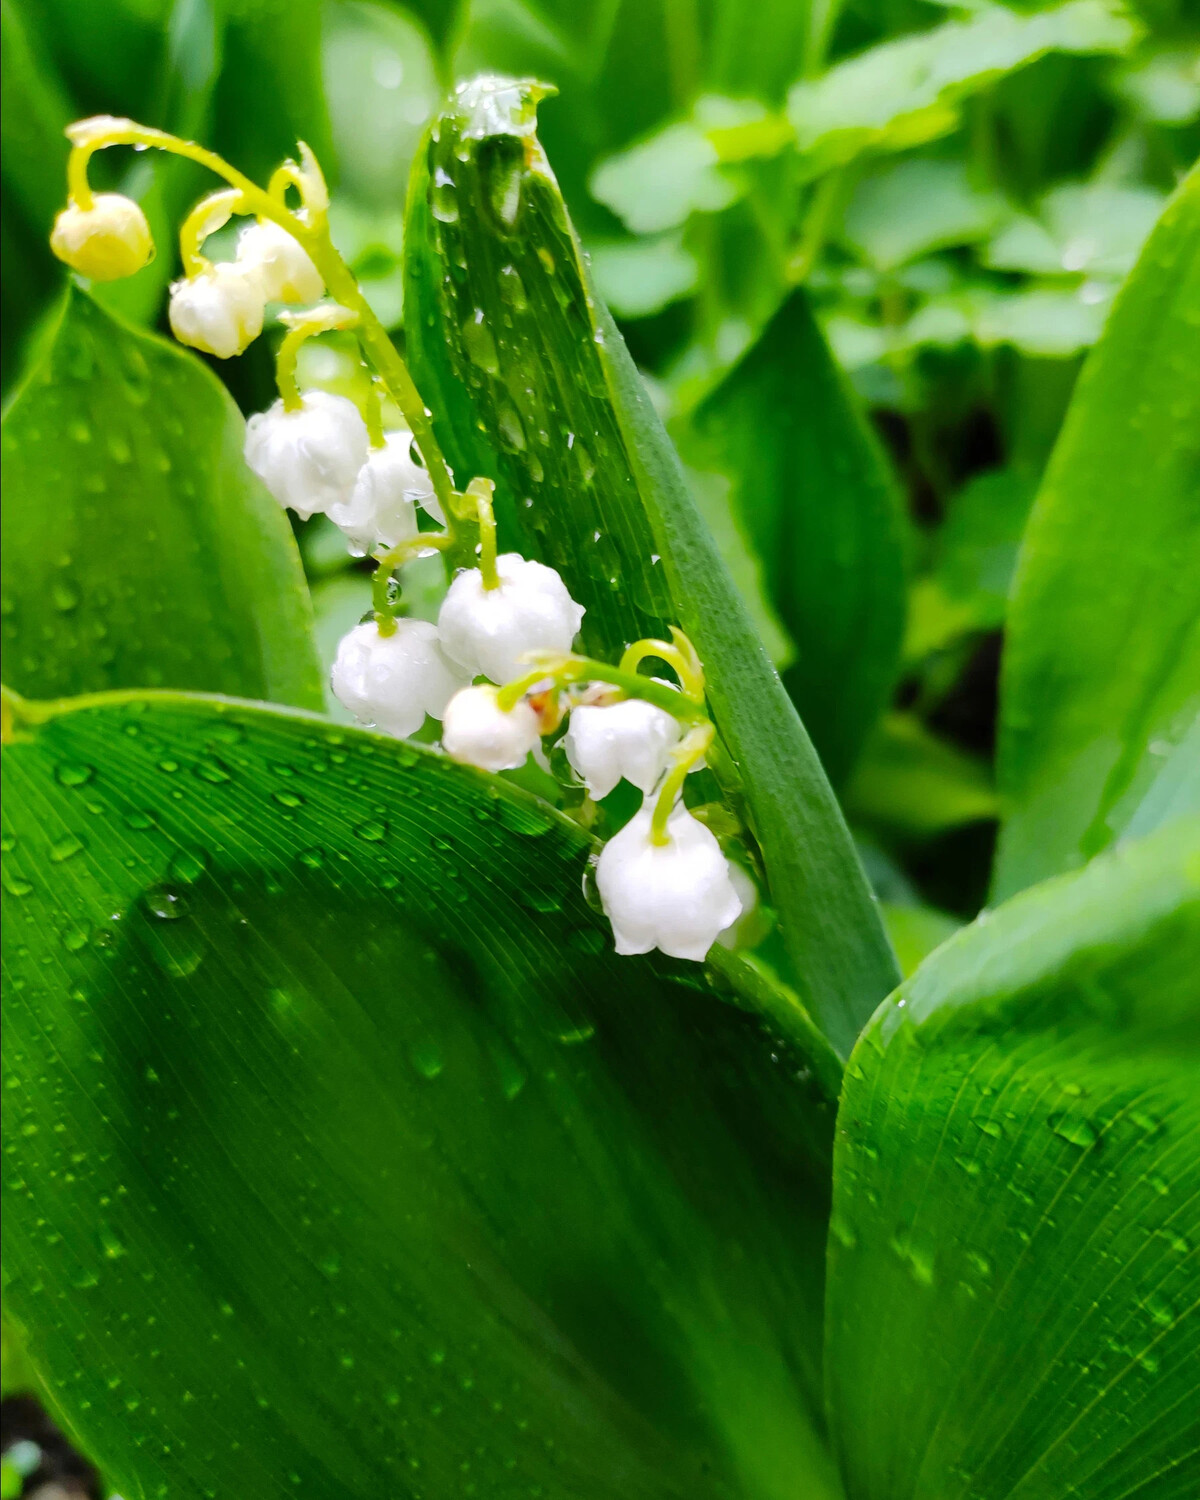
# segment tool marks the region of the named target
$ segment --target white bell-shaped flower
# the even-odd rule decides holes
[[[515,769],[523,766],[528,755],[539,743],[540,727],[537,714],[523,698],[509,711],[503,710],[497,702],[497,689],[488,685],[466,687],[449,700],[443,716],[442,746],[451,757],[458,761],[492,771]]]
[[[464,685],[464,675],[441,651],[435,626],[424,620],[398,619],[394,633],[382,636],[374,619],[355,626],[340,642],[330,678],[335,696],[359,719],[401,739],[419,730],[427,714],[440,719],[450,698]]]
[[[646,794],[654,789],[668,765],[670,753],[682,733],[682,725],[666,711],[640,699],[628,699],[604,706],[582,705],[573,709],[564,744],[569,763],[585,784],[591,797],[598,799],[608,795],[623,777]]]
[[[529,669],[521,659],[525,653],[535,650],[568,652],[586,610],[572,600],[561,578],[554,569],[511,553],[497,557],[498,587],[488,590],[478,569],[463,570],[453,581],[441,606],[438,623],[443,645],[448,654],[475,675],[480,674],[499,684],[511,681]]]
[[[253,415],[247,423],[244,452],[246,461],[282,506],[293,509],[303,519],[348,502],[369,451],[368,431],[358,408],[347,398],[319,390],[304,391],[300,408],[288,412],[280,399],[266,412]]]
[[[702,961],[720,932],[736,921],[743,906],[731,879],[730,867],[714,835],[677,802],[667,822],[668,843],[657,845],[650,840],[653,800],[648,798],[634,818],[602,848],[595,875],[603,908],[612,925],[617,954],[641,954],[656,948],[669,956]]]
[[[170,290],[169,319],[172,331],[181,343],[223,359],[242,353],[261,332],[266,298],[257,273],[236,261],[212,264],[194,276],[173,283]]]
[[[377,543],[389,548],[418,534],[415,505],[420,504],[431,513],[441,516],[427,472],[413,460],[411,451],[412,435],[406,428],[386,433],[384,446],[372,449],[357,477],[351,497],[346,503],[329,509],[328,516],[347,536],[352,554],[363,557]]]
[[[56,256],[81,274],[95,281],[105,282],[133,275],[150,261],[155,250],[146,215],[137,203],[124,195],[113,193],[101,193],[93,195],[90,209],[82,209],[73,200],[57,215],[50,238],[51,248]]]
[[[308,304],[318,301],[324,293],[324,282],[314,263],[298,241],[280,225],[264,218],[244,228],[239,235],[236,261],[259,275],[266,299],[294,304]]]

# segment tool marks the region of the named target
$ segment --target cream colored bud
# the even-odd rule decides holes
[[[223,359],[242,353],[262,331],[265,297],[258,275],[235,261],[211,264],[194,276],[172,283],[169,306],[169,321],[176,338],[184,344]]]
[[[147,219],[140,206],[130,198],[117,193],[102,193],[93,196],[91,208],[84,210],[72,199],[57,217],[50,238],[52,253],[79,273],[95,281],[105,282],[132,276],[153,258],[154,245]]]

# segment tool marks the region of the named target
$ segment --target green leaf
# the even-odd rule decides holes
[[[1194,172],[1173,198],[1110,316],[1107,329],[1080,379],[1027,530],[1016,577],[1002,682],[999,780],[1005,811],[994,887],[1002,898],[1050,874],[1080,865],[1119,836],[1151,789],[1166,755],[1187,735],[1200,709],[1200,373],[1195,355],[1200,323],[1200,173]]]
[[[1090,184],[1070,184],[1054,190],[1040,201],[1037,217],[1017,219],[990,242],[982,259],[992,268],[1043,274],[1079,273],[1120,276],[1130,272],[1164,205],[1163,195],[1150,189],[1099,182]]]
[[[999,807],[986,765],[930,733],[911,715],[895,713],[886,716],[868,743],[844,796],[851,818],[902,837],[921,839],[965,824],[994,819]]]
[[[694,212],[710,213],[725,208],[738,197],[738,185],[722,170],[716,149],[699,126],[687,120],[665,127],[647,140],[599,164],[588,183],[593,197],[613,211],[635,234],[650,234],[678,227]]]
[[[847,831],[821,768],[687,491],[679,463],[618,332],[591,285],[553,176],[534,135],[537,86],[478,79],[440,116],[414,175],[406,237],[408,333],[418,381],[460,483],[480,472],[501,478],[509,499],[507,540],[558,568],[586,612],[582,634],[588,651],[611,659],[633,638],[662,635],[675,622],[691,636],[707,668],[710,701],[723,742],[739,774],[803,1000],[842,1052],[895,978],[894,962]]]
[[[842,781],[888,698],[897,666],[904,615],[904,570],[901,504],[883,454],[831,356],[800,289],[787,300],[754,345],[699,407],[690,421],[699,449],[688,458],[717,468],[731,479],[733,503],[761,561],[771,602],[795,644],[798,657],[783,678],[832,780]]]
[[[79,1439],[123,1493],[378,1500],[381,1495],[546,1494],[601,1500],[786,1500],[797,1492],[832,1500],[838,1490],[816,1430],[825,1231],[835,1062],[800,1011],[774,1001],[771,1023],[711,991],[699,966],[619,958],[580,889],[591,842],[581,830],[524,792],[402,742],[229,700],[123,693],[17,715],[17,741],[5,747],[6,1017],[6,1294],[35,1366]]]
[[[858,1500],[961,1500],[976,1496],[1186,1499],[1195,1492],[1197,1437],[1194,1396],[1200,1329],[1195,1313],[1196,1246],[1200,1241],[1200,990],[1200,819],[1097,858],[1086,870],[1048,882],[984,916],[940,948],[874,1017],[851,1058],[839,1116],[827,1308],[827,1377],[833,1433],[849,1495]]]
[[[972,94],[1051,51],[1086,54],[1125,51],[1138,37],[1140,28],[1116,0],[1072,0],[1055,8],[1024,15],[999,5],[982,5],[966,20],[948,22],[932,30],[885,43],[835,65],[817,79],[796,84],[788,96],[788,114],[808,170],[813,175],[849,161],[866,150],[896,151],[942,136],[957,127],[960,103]]]
[[[596,284],[607,305],[620,317],[631,319],[649,315],[696,290],[700,272],[698,260],[684,247],[679,233],[668,233],[657,237],[625,241],[589,242],[589,252]]]
[[[862,180],[847,208],[842,237],[864,260],[879,270],[890,271],[935,249],[972,243],[988,236],[1006,212],[1000,195],[974,187],[962,162],[917,158],[883,166]]]
[[[311,613],[297,553],[286,518],[242,462],[242,419],[226,391],[194,355],[120,323],[83,293],[70,289],[51,345],[2,419],[6,491],[3,518],[4,642],[8,683],[29,697],[50,698],[122,687],[162,685],[225,692],[320,708],[322,698],[311,639]]]

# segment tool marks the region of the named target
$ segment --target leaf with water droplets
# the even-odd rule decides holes
[[[820,1308],[836,1060],[793,1004],[768,1014],[726,995],[743,961],[724,953],[720,993],[698,965],[618,957],[579,885],[592,843],[580,828],[522,791],[416,746],[253,705],[164,694],[96,700],[43,715],[4,750],[7,890],[23,892],[6,915],[6,1302],[73,1429],[123,1494],[338,1497],[547,1495],[594,1500],[713,1500],[776,1495],[775,1475],[802,1476],[805,1495],[832,1500],[837,1490],[821,1439]],[[228,774],[218,782],[190,774],[217,743]],[[53,859],[74,838],[87,852]]]
[[[436,119],[414,166],[405,239],[406,331],[414,372],[459,483],[483,473],[497,481],[496,508],[502,543],[556,567],[585,611],[581,634],[590,653],[614,660],[629,641],[682,625],[705,662],[710,704],[728,757],[727,793],[747,802],[797,989],[838,1050],[847,1053],[860,1026],[899,977],[878,913],[827,779],[689,492],[676,455],[626,349],[592,283],[552,170],[531,128],[538,85],[484,77],[473,81]],[[512,216],[495,212],[498,181],[507,204],[514,174],[521,179]],[[439,209],[452,187],[454,215]]]
[[[227,392],[193,353],[122,323],[74,286],[67,293],[44,355],[3,416],[3,635],[6,683],[29,698],[45,699],[125,687],[173,687],[227,693],[319,709],[323,700],[311,633],[311,611],[295,544],[285,517],[243,463],[241,418]]]
[[[1193,1247],[1200,1229],[1200,820],[1192,818],[1096,859],[1087,869],[1025,892],[947,941],[876,1014],[849,1063],[840,1111],[829,1269],[827,1366],[833,1431],[849,1493],[863,1500],[927,1497],[1186,1495],[1174,1482],[1194,1460],[1194,1386],[1200,1359]]]

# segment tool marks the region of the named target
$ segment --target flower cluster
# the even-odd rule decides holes
[[[704,709],[704,671],[689,640],[675,629],[672,641],[638,640],[615,667],[572,651],[585,612],[554,569],[512,552],[497,556],[490,481],[479,479],[456,491],[411,377],[328,237],[326,184],[310,151],[278,168],[265,191],[206,149],[128,120],[98,117],[70,126],[69,201],[53,227],[53,251],[82,275],[104,281],[136,273],[155,253],[149,227],[139,205],[118,194],[92,194],[86,177],[90,154],[107,145],[153,146],[188,157],[222,176],[229,186],[201,200],[182,225],[179,240],[184,276],[171,285],[169,320],[179,341],[223,359],[240,353],[261,333],[268,303],[291,304],[278,317],[287,328],[277,358],[278,401],[246,424],[245,459],[279,503],[305,519],[321,512],[343,531],[352,554],[377,558],[373,611],[341,640],[331,674],[334,693],[359,720],[397,737],[410,737],[430,718],[442,720],[441,747],[460,762],[494,772],[520,769],[546,738],[559,736],[567,762],[589,799],[602,800],[624,779],[643,794],[641,809],[604,845],[595,869],[596,887],[622,955],[659,951],[699,961],[753,901],[753,884],[684,802],[683,785],[711,751],[716,732]],[[461,568],[448,586],[436,623],[398,617],[389,589],[395,569],[408,555],[463,546],[456,521],[478,524],[478,566]],[[334,329],[352,329],[362,350],[363,400],[298,386],[295,363],[303,339]],[[214,263],[203,256],[203,242],[237,214],[252,219],[238,235],[234,260]],[[648,658],[666,661],[679,683],[651,679],[637,669]],[[398,406],[405,423],[384,427],[384,396]],[[339,301],[324,301],[327,284]]]

